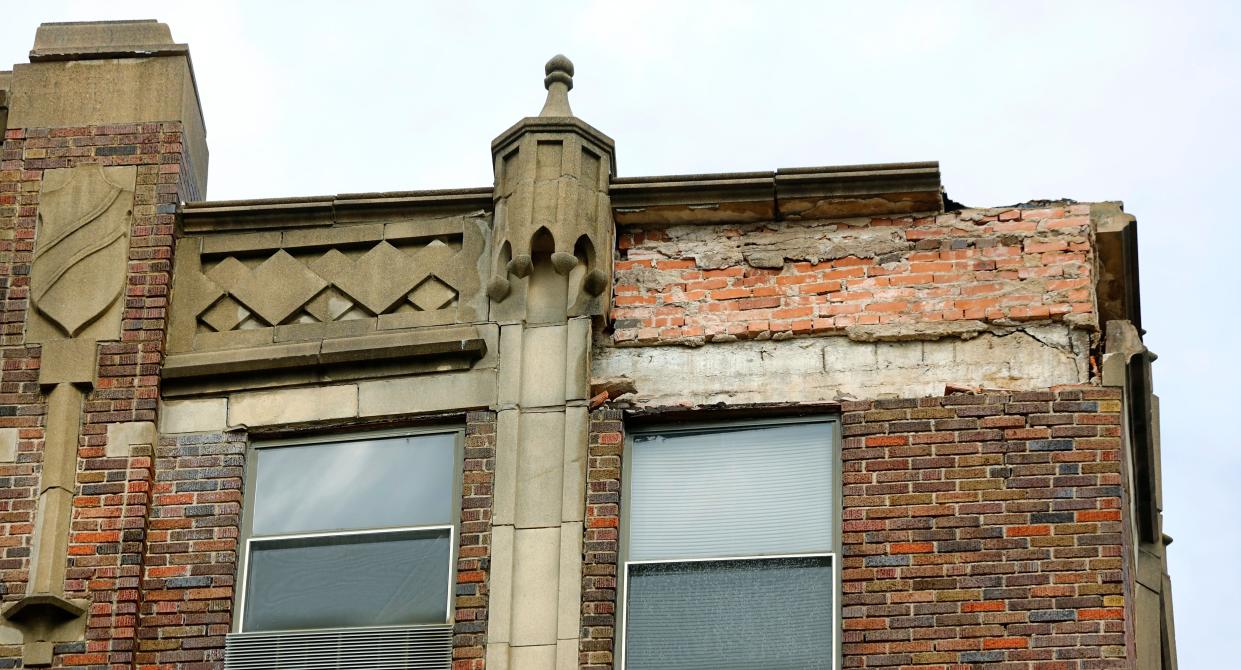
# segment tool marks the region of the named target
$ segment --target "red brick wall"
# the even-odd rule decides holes
[[[4,363],[0,375],[0,426],[21,428],[18,465],[0,467],[0,477],[17,477],[3,508],[6,559],[1,577],[5,601],[19,599],[25,591],[46,405],[37,383],[41,348],[24,343],[24,329],[40,187],[44,170],[88,163],[138,166],[121,341],[100,346],[98,382],[84,404],[77,493],[72,520],[66,595],[92,599],[86,643],[58,647],[58,665],[106,668],[132,662],[142,555],[152,473],[150,454],[136,454],[127,458],[104,458],[106,423],[155,420],[158,396],[158,371],[162,358],[176,203],[192,195],[183,184],[184,159],[180,123],[70,128],[7,130],[0,162],[0,289],[4,296],[0,335]]]
[[[741,260],[742,253],[770,257],[786,224],[709,225],[623,228],[618,238],[619,254],[615,267],[614,340],[618,345],[840,333],[847,327],[971,320],[1005,323],[1044,320],[1094,321],[1092,230],[1088,205],[1068,205],[1037,209],[969,210],[936,216],[871,219],[870,231],[894,234],[872,257],[841,253],[862,245],[848,238],[857,228],[825,222],[797,222],[801,236],[793,245],[798,255],[824,250],[820,261],[789,259],[780,270],[754,266]],[[737,253],[720,255],[725,246]]]
[[[1084,387],[1056,391],[850,402],[842,406],[842,639],[844,668],[1005,668],[1028,670],[1065,670],[1127,667],[1125,659],[1119,390]],[[622,424],[619,410],[599,410],[592,415],[583,585],[581,663],[583,670],[611,669],[615,618]]]

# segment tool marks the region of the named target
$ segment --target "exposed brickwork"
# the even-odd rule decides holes
[[[224,636],[229,632],[232,615],[247,438],[244,432],[190,434],[163,439],[157,450],[155,462],[156,475],[143,571],[138,649],[135,667],[152,670],[177,667],[219,667],[223,659]]]
[[[1117,389],[1084,388],[1059,391],[846,403],[843,409],[843,650],[845,667],[973,667],[1051,670],[1125,667],[1120,444],[1120,395]]]
[[[492,410],[467,413],[460,527],[461,537],[458,552],[454,635],[453,670],[484,670],[485,662],[491,539],[491,526],[497,430],[497,416]]]
[[[584,545],[579,668],[583,670],[606,670],[612,667],[616,612],[619,510],[621,483],[621,456],[624,442],[621,410],[604,408],[592,412],[588,445],[587,492]]]
[[[1005,323],[1058,319],[1093,326],[1096,312],[1092,290],[1094,255],[1088,205],[1067,205],[1038,209],[970,210],[925,217],[885,218],[859,221],[627,228],[619,236],[615,278],[614,341],[621,345],[833,334],[850,327],[970,320]]]
[[[172,252],[172,238],[177,202],[190,195],[182,185],[184,161],[180,123],[70,128],[7,130],[0,162],[0,289],[5,297],[0,317],[0,339],[4,364],[0,376],[0,427],[20,427],[20,463],[11,471],[15,485],[4,509],[7,541],[3,576],[4,600],[14,600],[24,595],[34,516],[34,500],[42,448],[45,399],[37,386],[40,347],[25,344],[24,334],[40,187],[45,170],[90,163],[137,166],[124,314],[120,341],[100,344],[97,382],[84,403],[78,479],[71,530],[66,595],[92,599],[86,643],[59,646],[56,665],[105,668],[132,663],[145,526],[150,502],[151,454],[136,454],[127,458],[105,458],[103,450],[108,422],[155,421]]]

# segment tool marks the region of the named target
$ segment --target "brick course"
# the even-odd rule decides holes
[[[615,627],[621,463],[621,455],[624,445],[622,414],[618,409],[602,408],[591,413],[588,448],[586,517],[584,533],[581,624],[579,648],[580,656],[579,662],[581,670],[606,670],[612,668]]]
[[[469,412],[466,417],[465,456],[462,490],[460,530],[455,598],[453,670],[485,670],[487,616],[488,612],[492,512],[497,429],[497,414],[491,411]]]
[[[619,233],[615,280],[615,344],[699,343],[703,341],[837,334],[850,327],[961,321],[1009,324],[1036,321],[1064,321],[1093,327],[1095,319],[1093,230],[1089,219],[1090,205],[1068,204],[1035,209],[967,210],[934,216],[887,218],[841,222],[799,222],[793,259],[783,259],[778,236],[788,232],[784,224],[701,225],[665,227],[626,227]],[[857,241],[841,242],[859,224],[867,231],[884,233],[885,246],[873,249],[875,256],[841,252],[863,244]],[[721,240],[706,246],[701,240]],[[823,253],[817,261],[808,256]]]

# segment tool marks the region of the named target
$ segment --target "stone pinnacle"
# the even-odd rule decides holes
[[[546,63],[544,84],[548,92],[546,102],[540,114],[541,117],[566,117],[573,116],[567,97],[568,91],[572,89],[574,69],[573,63],[563,55],[557,54]]]

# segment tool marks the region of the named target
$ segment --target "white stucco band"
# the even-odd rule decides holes
[[[971,339],[946,338],[937,340],[889,342],[857,342],[841,336],[777,341],[743,341],[690,348],[673,346],[596,348],[591,372],[596,379],[623,376],[633,380],[638,391],[632,402],[644,407],[763,403],[813,403],[855,398],[916,397],[944,395],[946,386],[1015,390],[1042,390],[1055,385],[1089,382],[1089,334],[1062,324],[1023,328],[1006,334],[985,333]]]

